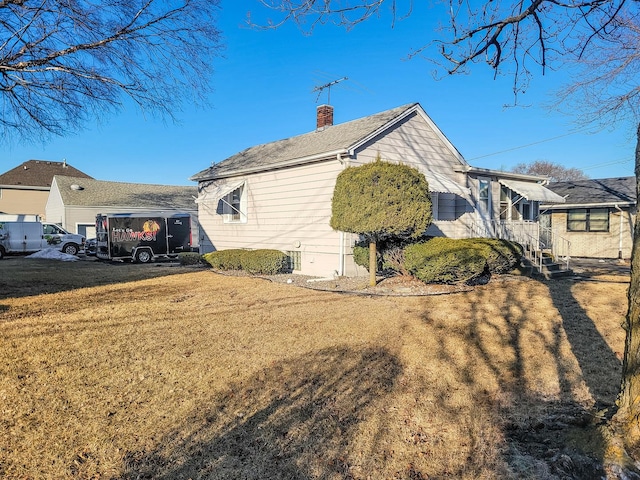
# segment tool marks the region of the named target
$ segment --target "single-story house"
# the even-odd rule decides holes
[[[333,107],[323,104],[316,109],[316,130],[302,135],[248,148],[192,176],[191,180],[198,181],[198,204],[200,224],[211,242],[203,250],[272,248],[287,252],[292,270],[304,274],[320,276],[343,275],[351,276],[365,273],[353,261],[352,249],[359,236],[334,230],[330,227],[331,203],[337,175],[345,168],[374,161],[378,155],[385,161],[407,164],[420,170],[428,180],[433,202],[434,221],[426,234],[459,238],[483,235],[513,237],[516,231],[521,235],[533,234],[540,202],[564,202],[562,198],[545,188],[543,178],[475,168],[469,165],[417,102],[341,124],[333,125]]]
[[[540,220],[541,231],[552,237],[565,239],[570,245],[571,256],[576,257],[607,258],[630,259],[632,250],[634,226],[637,213],[636,176],[557,182],[549,183],[548,188],[565,199],[565,204],[542,204]]]
[[[197,207],[195,201],[198,189],[194,186],[174,186],[104,181],[80,177],[56,175],[53,180],[46,205],[46,216],[48,222],[56,223],[71,232],[78,233],[88,238],[95,237],[95,227],[96,215],[100,213],[127,213],[161,211],[169,214],[181,212],[189,213],[197,217]]]
[[[58,162],[39,160],[30,160],[0,175],[0,213],[12,214],[38,215],[42,220],[46,220],[45,208],[52,182],[55,175],[66,175],[81,178],[93,178],[70,165],[66,161]]]

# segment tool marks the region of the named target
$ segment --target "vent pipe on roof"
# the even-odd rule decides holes
[[[333,126],[333,110],[334,112],[333,106],[325,104],[317,106],[317,129],[319,130],[329,126]]]

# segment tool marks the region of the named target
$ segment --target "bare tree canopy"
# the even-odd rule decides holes
[[[531,163],[520,163],[514,166],[512,170],[515,173],[543,176],[549,178],[551,182],[585,180],[589,178],[582,170],[575,168],[567,168],[551,162],[539,160]]]
[[[212,60],[220,51],[220,34],[215,26],[219,0],[101,0],[0,0],[0,92],[2,100],[2,115],[0,119],[4,138],[14,136],[20,139],[37,138],[77,130],[88,118],[97,117],[121,107],[125,98],[131,99],[144,110],[172,118],[182,102],[188,99],[200,102],[209,88]]]
[[[481,63],[489,65],[497,75],[507,75],[513,77],[513,91],[516,96],[525,91],[533,75],[570,64],[577,64],[579,72],[564,93],[563,101],[578,95],[582,115],[588,115],[587,121],[638,113],[639,90],[638,81],[640,52],[636,47],[640,42],[640,4],[623,0],[583,0],[572,2],[558,2],[554,0],[534,0],[470,2],[463,0],[446,0],[437,5],[432,14],[442,25],[442,30],[434,32],[426,28],[421,48],[409,53],[414,56],[423,55],[440,66],[445,74],[468,72],[470,65]],[[276,15],[265,27],[276,28],[286,22],[293,22],[308,33],[320,24],[331,23],[349,28],[376,16],[390,16],[392,24],[412,15],[414,0],[259,0]]]

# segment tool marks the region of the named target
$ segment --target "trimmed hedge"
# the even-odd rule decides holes
[[[519,263],[523,255],[523,249],[521,245],[515,242],[505,240],[484,238],[476,238],[462,240],[483,252],[487,259],[487,265],[490,272],[498,274],[506,273],[514,269]]]
[[[426,283],[452,283],[467,282],[482,275],[486,271],[487,262],[485,256],[478,250],[447,238],[434,238],[424,243],[412,245],[405,249],[405,268],[414,276]]]
[[[196,252],[182,252],[178,254],[178,258],[180,265],[200,265],[206,263],[203,258],[202,255]]]
[[[369,268],[369,248],[370,247],[366,246],[357,245],[353,247],[353,255],[354,261],[356,265],[364,267],[368,270]]]
[[[451,283],[470,282],[488,273],[505,273],[513,269],[520,260],[522,252],[521,246],[513,242],[495,239],[453,239],[436,237],[420,244],[409,245],[405,250],[405,268],[413,275],[426,283]]]
[[[277,250],[265,249],[252,250],[232,249],[212,252],[203,255],[204,260],[217,270],[243,270],[253,274],[271,275],[286,272],[288,263],[287,255]]]

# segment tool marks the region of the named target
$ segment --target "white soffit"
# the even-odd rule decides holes
[[[512,190],[528,200],[533,201],[537,201],[547,203],[565,203],[565,199],[554,192],[537,183],[512,180],[498,179],[499,183]]]

